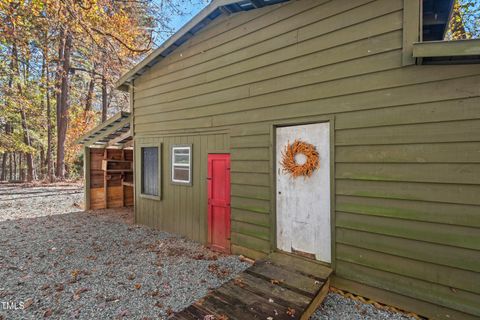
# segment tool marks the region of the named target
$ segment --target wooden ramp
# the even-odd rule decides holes
[[[180,312],[174,315],[172,319],[193,320],[202,320],[206,319],[217,320],[252,319],[272,320],[279,319],[308,319],[323,300],[328,291],[331,269],[312,260],[288,254],[278,253],[273,253],[264,260],[260,260],[235,278]]]

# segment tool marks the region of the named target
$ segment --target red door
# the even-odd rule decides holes
[[[225,252],[230,252],[230,154],[209,154],[208,159],[208,242],[213,249],[219,250]]]

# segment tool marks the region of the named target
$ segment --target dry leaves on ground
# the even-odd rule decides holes
[[[295,317],[296,310],[292,308],[288,307],[286,312],[288,316],[289,315],[291,317]]]

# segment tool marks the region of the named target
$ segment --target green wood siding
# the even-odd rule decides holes
[[[468,318],[480,317],[480,137],[480,65],[405,66],[403,0],[302,0],[237,14],[214,23],[136,80],[134,92],[134,126],[136,143],[156,142],[164,144],[162,202],[136,197],[137,222],[176,232],[202,242],[206,242],[206,161],[208,152],[226,151],[231,153],[232,248],[234,252],[258,258],[274,249],[274,168],[272,137],[274,123],[299,123],[322,117],[334,118],[335,244],[334,251],[335,285],[399,307],[437,318]],[[170,146],[176,143],[193,144],[193,186],[170,185]]]
[[[222,133],[208,134],[155,137],[135,137],[136,159],[141,159],[139,152],[142,144],[161,144],[163,154],[161,171],[162,181],[162,200],[144,198],[139,195],[140,188],[136,188],[136,222],[159,228],[163,230],[187,236],[202,243],[206,243],[207,215],[206,170],[202,169],[207,167],[207,151],[224,150],[228,148],[228,136]],[[192,186],[171,184],[171,146],[175,144],[192,144]],[[136,164],[136,185],[140,186],[140,163]]]

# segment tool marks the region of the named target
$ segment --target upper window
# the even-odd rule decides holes
[[[423,0],[422,9],[422,41],[448,41],[478,39],[480,38],[480,0]]]
[[[160,196],[159,183],[160,185],[159,172],[159,147],[141,147],[141,194],[149,196],[158,197]]]
[[[480,63],[480,0],[404,0],[403,48],[403,56],[402,61],[403,65],[418,64]]]
[[[192,157],[191,152],[192,148],[191,145],[174,145],[172,148],[171,174],[172,182],[179,184],[191,184],[192,161]]]

